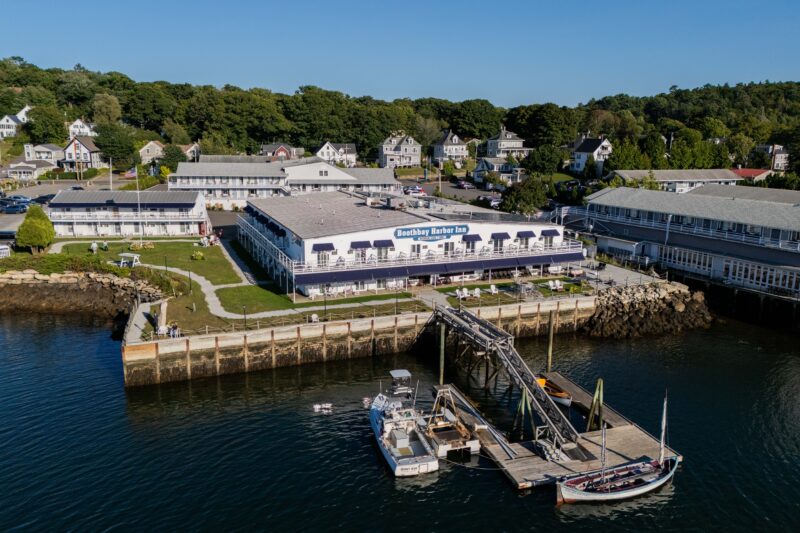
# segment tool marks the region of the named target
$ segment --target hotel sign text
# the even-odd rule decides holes
[[[434,241],[444,239],[455,236],[468,234],[469,229],[469,225],[446,225],[444,226],[414,227],[408,228],[399,228],[395,230],[394,237],[398,239],[412,239],[416,241]]]

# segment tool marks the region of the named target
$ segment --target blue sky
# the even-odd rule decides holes
[[[430,96],[457,100],[482,97],[502,106],[549,102],[570,105],[611,94],[648,95],[666,91],[672,84],[681,87],[768,80],[800,80],[800,42],[795,35],[800,22],[800,8],[788,1],[704,0],[573,2],[438,0],[309,1],[105,0],[36,1],[3,0],[3,39],[0,56],[18,55],[39,66],[70,68],[78,62],[92,70],[124,72],[138,81],[167,80],[173,82],[265,88],[291,94],[301,85],[314,85],[358,96],[368,95],[384,99]]]

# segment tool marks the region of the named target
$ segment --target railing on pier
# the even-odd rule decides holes
[[[564,444],[577,442],[579,436],[578,432],[536,380],[536,376],[530,369],[513,346],[513,336],[491,323],[478,317],[466,310],[447,307],[437,307],[434,312],[433,319],[442,321],[488,353],[493,353],[514,384],[525,391],[531,403],[531,407],[544,422],[551,435],[554,444],[562,448]]]

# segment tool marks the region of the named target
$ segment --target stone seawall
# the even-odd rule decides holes
[[[410,350],[425,331],[431,317],[431,312],[334,322],[307,324],[220,335],[205,335],[125,344],[122,350],[125,386],[138,386],[282,367],[395,353]],[[594,297],[584,297],[569,300],[536,302],[474,309],[475,314],[521,337],[546,334],[551,310],[557,333],[578,331],[594,313]],[[429,345],[423,342],[416,348],[425,349]]]
[[[64,273],[42,274],[32,270],[0,272],[0,312],[18,311],[57,314],[80,313],[113,318],[126,313],[135,305],[138,293],[142,302],[154,301],[162,297],[160,291],[145,282],[122,278],[109,274],[68,272]]]
[[[597,298],[596,311],[584,327],[584,331],[590,335],[598,337],[623,338],[677,333],[685,330],[709,327],[713,319],[706,305],[703,292],[693,292],[685,285],[673,282],[648,285],[611,288],[600,293]]]

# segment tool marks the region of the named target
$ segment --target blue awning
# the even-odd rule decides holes
[[[510,239],[510,235],[506,232],[499,232],[497,233],[492,233],[491,235],[491,239],[494,240],[506,240]]]
[[[312,245],[312,252],[320,252],[331,251],[335,250],[334,244],[330,243],[316,243]]]
[[[464,242],[478,242],[482,241],[482,239],[480,235],[474,234],[466,234],[468,235],[463,235],[462,240]]]
[[[394,245],[393,240],[389,239],[390,240],[375,240],[372,245],[376,248],[389,248],[394,247]]]
[[[480,270],[498,270],[529,266],[546,265],[570,262],[577,262],[584,259],[582,252],[567,252],[533,256],[509,257],[493,259],[447,263],[433,263],[391,267],[382,267],[367,269],[360,269],[356,268],[331,272],[304,273],[296,275],[295,282],[299,285],[308,285],[324,283],[356,281],[437,274],[450,274]]]
[[[559,230],[555,229],[546,229],[542,231],[542,236],[548,237],[552,237],[559,236],[560,234]]]
[[[352,241],[350,247],[352,249],[366,249],[371,248],[371,245],[369,241]]]
[[[518,231],[517,234],[517,238],[533,238],[536,236],[534,231],[526,230],[524,231]]]

